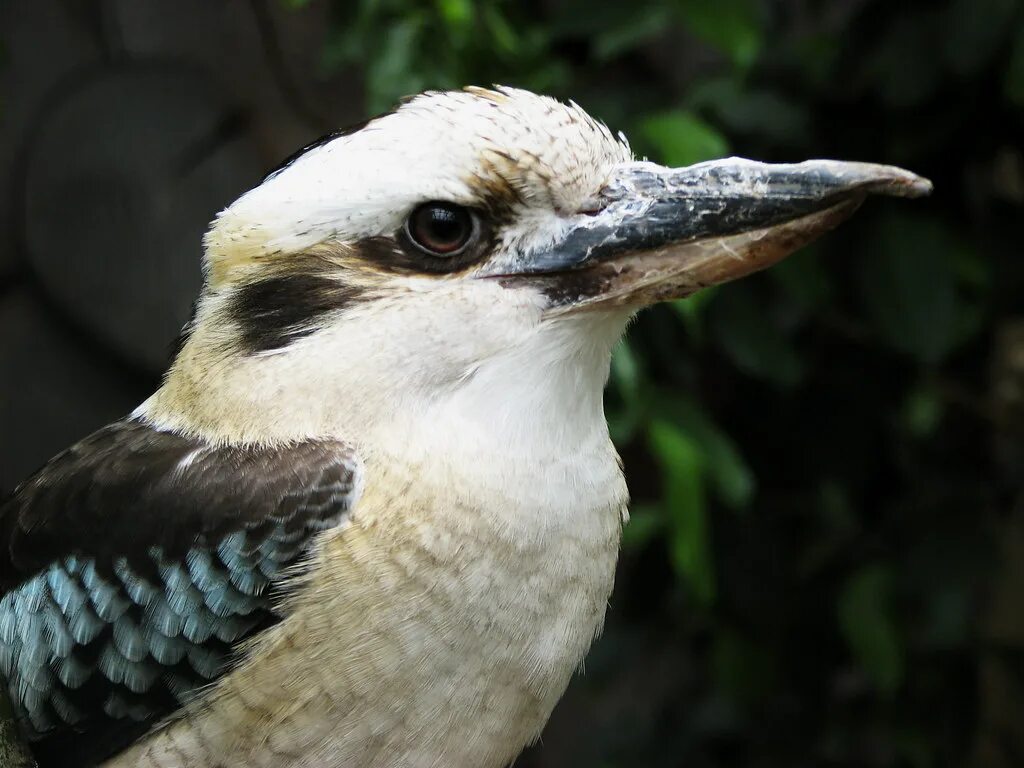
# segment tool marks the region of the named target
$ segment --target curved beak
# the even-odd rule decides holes
[[[579,215],[562,238],[551,247],[524,259],[507,279],[538,279],[555,305],[566,310],[611,304],[641,307],[661,300],[683,297],[708,286],[731,280],[770,266],[848,218],[869,194],[916,198],[931,193],[931,182],[899,167],[818,159],[797,164],[765,164],[736,157],[675,169],[638,161],[617,166],[601,194],[600,208],[591,215]]]

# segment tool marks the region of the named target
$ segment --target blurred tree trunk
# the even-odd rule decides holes
[[[986,612],[982,619],[982,648],[979,673],[979,723],[973,761],[976,768],[1013,768],[1024,765],[1024,319],[1003,325],[997,335],[992,368],[992,401],[996,422],[993,448],[999,473],[993,480],[1009,488],[1009,513],[998,529],[1000,562],[994,573]]]

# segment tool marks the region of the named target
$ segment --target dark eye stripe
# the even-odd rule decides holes
[[[358,299],[361,291],[334,278],[310,272],[291,272],[268,276],[240,286],[235,290],[227,304],[227,315],[239,328],[238,344],[245,353],[252,354],[280,349],[316,330],[318,319],[327,313],[341,309]]]

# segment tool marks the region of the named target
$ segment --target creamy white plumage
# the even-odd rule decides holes
[[[825,161],[774,167],[733,158],[676,170],[634,160],[626,143],[576,106],[510,88],[421,95],[359,130],[320,142],[220,213],[206,238],[206,283],[183,344],[160,389],[129,417],[80,442],[19,489],[0,514],[12,562],[0,562],[0,669],[38,747],[58,764],[194,768],[199,766],[501,768],[537,736],[604,621],[628,495],[603,412],[602,395],[613,348],[636,310],[767,266],[847,217],[870,191],[909,196],[926,192],[927,183],[900,169]],[[118,521],[109,541],[90,532],[108,520]],[[67,629],[68,642],[51,643],[45,627]],[[27,618],[32,634],[6,631]],[[86,688],[104,714],[89,710]],[[87,754],[75,745],[94,734]]]
[[[164,387],[137,412],[156,426],[239,440],[285,440],[328,435],[350,443],[363,460],[362,489],[347,528],[325,535],[320,559],[302,579],[289,620],[260,639],[252,657],[180,720],[110,765],[205,765],[254,732],[268,732],[266,752],[239,751],[238,765],[483,766],[508,764],[539,732],[604,619],[627,497],[618,459],[609,439],[601,401],[611,353],[630,312],[620,309],[582,319],[548,320],[536,289],[509,290],[495,283],[403,274],[377,287],[381,298],[347,309],[340,320],[283,351],[223,367],[207,360],[207,327],[198,324]],[[474,204],[487,162],[507,165],[526,159],[512,181],[525,203],[495,249],[522,249],[558,236],[560,220],[590,206],[613,164],[628,159],[628,148],[577,108],[512,90],[505,95],[458,93],[421,98],[371,127],[317,148],[221,213],[207,240],[209,262],[232,261],[239,246],[272,256],[330,241],[351,242],[392,232],[416,203],[434,198]],[[258,716],[245,708],[252,691],[275,691],[276,708],[264,703]]]

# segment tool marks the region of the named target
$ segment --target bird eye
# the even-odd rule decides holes
[[[445,202],[428,202],[417,207],[408,218],[406,228],[409,238],[418,247],[432,256],[453,256],[460,252],[472,238],[476,226],[474,217],[465,207]]]

